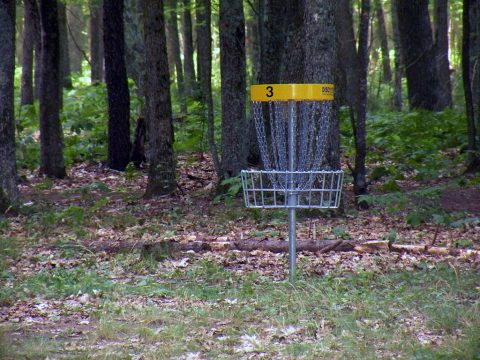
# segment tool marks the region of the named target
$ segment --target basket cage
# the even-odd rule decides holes
[[[249,169],[241,172],[245,204],[248,208],[320,208],[325,209],[338,208],[340,204],[343,179],[343,172],[339,170],[333,170],[328,167],[326,159],[326,154],[330,138],[330,125],[332,110],[332,101],[253,101],[252,107],[258,143],[262,160],[263,170]]]

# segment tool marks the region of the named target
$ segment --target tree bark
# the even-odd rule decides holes
[[[238,175],[245,166],[247,153],[245,132],[247,128],[245,113],[246,85],[245,32],[245,24],[242,0],[220,0],[219,28],[220,34],[220,56],[221,90],[222,128],[222,142],[221,146],[222,160],[222,177],[226,179]]]
[[[104,0],[103,7],[104,46],[105,58],[105,74],[107,87],[108,101],[108,112],[109,116],[108,127],[108,166],[113,169],[123,171],[129,162],[131,146],[130,137],[130,125],[129,121],[130,111],[130,99],[125,62],[125,51],[123,14],[124,6],[123,1],[111,0]]]
[[[265,0],[265,10],[263,26],[259,26],[262,30],[260,52],[260,68],[258,80],[259,84],[274,84],[280,81],[280,75],[278,70],[279,66],[282,62],[282,57],[285,44],[285,19],[286,3],[281,1],[271,0]]]
[[[35,21],[38,21],[38,8],[35,0],[24,0],[24,23],[22,59],[21,93],[21,105],[30,105],[34,103],[33,76],[33,65],[34,53],[35,39],[39,30]]]
[[[386,28],[384,11],[382,3],[380,0],[375,0],[375,9],[377,20],[377,31],[380,43],[382,58],[383,77],[383,81],[387,83],[391,82],[392,78],[392,73],[390,63],[389,48],[388,43],[387,30]]]
[[[394,62],[394,73],[395,71],[394,82],[393,108],[398,111],[402,111],[403,100],[402,81],[402,74],[403,76],[402,65],[403,61],[402,60],[400,40],[400,36],[398,22],[398,11],[396,7],[396,0],[391,0],[391,12],[393,35],[393,40],[395,53]]]
[[[177,16],[177,0],[166,0],[166,24],[169,42],[169,47],[174,61],[176,77],[177,89],[178,96],[180,104],[180,108],[183,115],[187,115],[187,105],[185,95],[185,84],[181,56],[180,44],[178,27]]]
[[[468,136],[468,164],[466,172],[474,173],[480,169],[480,156],[478,153],[477,132],[475,120],[475,115],[473,99],[472,78],[472,71],[471,60],[472,56],[470,47],[471,33],[471,15],[473,1],[468,0],[464,0],[463,5],[463,30],[462,53],[462,68],[463,82],[467,120]]]
[[[84,34],[85,26],[85,17],[81,4],[67,4],[67,21],[68,41],[69,47],[70,67],[72,72],[80,73],[82,70],[82,62],[84,59],[84,50],[86,42],[86,38]]]
[[[90,34],[90,52],[91,74],[91,82],[94,83],[103,81],[104,77],[104,54],[103,31],[103,0],[95,1],[97,0],[91,0],[89,4],[90,10],[89,32]]]
[[[402,50],[402,58],[405,64],[407,80],[409,104],[411,109],[420,108],[435,111],[443,110],[439,101],[439,83],[436,56],[436,50],[433,42],[432,33],[428,8],[428,0],[407,1],[399,0],[394,0],[396,3]]]
[[[162,0],[143,0],[144,28],[144,33],[146,53],[146,68],[148,75],[146,79],[146,88],[147,122],[149,145],[149,159],[150,163],[148,181],[145,197],[150,197],[167,194],[172,192],[176,189],[175,162],[173,148],[174,135],[170,93],[170,77],[168,64],[166,44],[165,25]]]
[[[339,53],[339,61],[345,77],[347,86],[346,97],[347,103],[350,109],[350,117],[354,135],[355,147],[355,164],[352,173],[354,180],[354,191],[357,201],[357,205],[361,208],[366,208],[367,204],[363,202],[358,202],[358,197],[367,194],[368,190],[367,187],[365,162],[366,156],[366,124],[367,102],[367,80],[368,58],[369,53],[368,46],[369,21],[370,11],[370,4],[368,0],[362,0],[361,5],[359,40],[358,39],[358,52],[354,43],[356,43],[353,26],[353,19],[350,9],[350,5],[348,0],[341,0],[337,8],[338,37],[340,42]]]
[[[15,153],[15,130],[14,107],[14,81],[15,59],[15,0],[0,0],[0,37],[0,74],[0,214],[3,214],[11,205],[15,206],[18,200],[19,196],[17,184]]]
[[[444,109],[442,108],[452,107],[452,89],[450,77],[449,52],[449,38],[448,34],[449,30],[448,5],[448,0],[435,0],[435,42],[437,53],[437,68],[439,79],[439,108]]]
[[[193,34],[191,12],[191,4],[190,0],[183,0],[183,33],[182,31],[183,39],[184,72],[185,82],[186,94],[190,96],[194,96],[196,91],[196,78],[194,62],[193,49]]]
[[[211,4],[210,0],[196,0],[196,21],[197,43],[197,48],[199,71],[199,75],[201,86],[202,97],[206,108],[207,128],[207,136],[212,159],[217,176],[221,178],[221,168],[217,148],[215,141],[214,126],[214,108],[212,94],[212,85],[211,81],[212,73],[212,45],[211,22]]]
[[[40,0],[39,5],[39,9],[42,34],[42,48],[41,53],[42,57],[41,72],[40,95],[40,137],[41,153],[40,172],[45,175],[52,178],[62,178],[66,176],[63,154],[63,134],[59,116],[60,112],[60,73],[60,48],[57,0]]]
[[[60,78],[61,82],[60,95],[61,105],[63,102],[63,93],[62,88],[70,89],[73,87],[71,78],[70,63],[67,22],[66,5],[62,1],[58,1],[58,10],[59,32],[60,54]]]
[[[136,91],[139,96],[143,98],[144,96],[145,70],[145,55],[146,51],[144,42],[143,25],[141,18],[140,0],[124,0],[125,6],[124,16],[125,34],[125,59],[128,76],[133,79],[136,85]],[[143,117],[143,111],[140,112]]]

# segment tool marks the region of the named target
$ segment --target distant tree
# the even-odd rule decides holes
[[[72,85],[70,65],[69,47],[68,40],[67,16],[66,9],[66,5],[62,1],[58,1],[58,6],[59,33],[60,53],[60,72],[61,88],[63,87],[69,89],[73,87]],[[60,97],[62,100],[62,92]]]
[[[137,95],[143,98],[145,75],[145,49],[143,29],[143,24],[141,16],[140,0],[124,0],[125,7],[124,14],[125,36],[125,59],[128,76],[133,79],[136,85],[136,91]]]
[[[366,167],[365,168],[366,152],[366,126],[367,104],[367,72],[369,55],[368,44],[370,5],[368,0],[361,0],[360,27],[358,43],[357,48],[353,25],[353,18],[349,0],[340,0],[337,9],[337,24],[339,44],[338,54],[340,66],[346,80],[346,101],[349,107],[351,124],[353,129],[355,145],[355,166],[351,168],[354,181],[354,193],[358,200],[358,196],[367,194]],[[366,203],[357,203],[362,208],[366,207]]]
[[[382,1],[380,0],[375,0],[374,4],[375,12],[377,20],[377,31],[380,42],[382,58],[383,77],[382,81],[389,83],[392,79],[392,73],[390,63],[390,59],[388,42],[388,38],[385,20],[385,16]]]
[[[245,24],[242,0],[220,0],[219,30],[220,34],[220,62],[221,84],[222,131],[221,158],[222,178],[228,178],[238,175],[245,166],[247,153],[245,132],[247,128],[245,111],[246,91],[246,70],[245,47]]]
[[[178,0],[166,0],[166,29],[168,34],[169,48],[173,58],[176,77],[177,88],[181,111],[185,115],[187,112],[187,105],[185,95],[185,85],[183,69],[181,58],[181,52],[178,26],[177,7]]]
[[[211,22],[211,4],[210,0],[196,0],[196,22],[197,48],[198,64],[202,98],[206,108],[207,128],[207,137],[214,167],[218,176],[221,177],[221,170],[217,147],[215,143],[214,124],[214,109],[212,93],[212,45]]]
[[[149,197],[167,194],[172,192],[176,189],[175,161],[173,147],[174,137],[172,113],[170,95],[170,78],[167,55],[165,27],[163,8],[163,0],[143,0],[144,28],[144,33],[146,53],[146,68],[148,75],[146,79],[146,87],[145,91],[147,106],[147,123],[149,147],[149,176],[145,196]]]
[[[463,34],[462,57],[462,70],[467,118],[468,132],[468,165],[465,173],[474,173],[480,170],[480,159],[479,146],[480,130],[477,125],[480,121],[480,115],[477,108],[477,114],[475,114],[474,98],[473,93],[480,94],[480,88],[474,89],[473,74],[475,70],[471,60],[479,62],[480,56],[480,52],[476,53],[472,52],[472,38],[480,34],[471,31],[474,29],[476,23],[480,21],[480,0],[464,0],[463,5]],[[477,81],[476,86],[480,86]],[[480,50],[477,46],[476,51]],[[478,42],[478,39],[473,40]]]
[[[40,0],[39,5],[40,19],[42,34],[40,98],[40,143],[41,151],[40,172],[45,175],[52,178],[62,178],[66,176],[63,154],[63,138],[62,129],[59,116],[60,112],[60,55],[59,32],[57,0]]]
[[[22,48],[22,65],[21,88],[21,105],[34,104],[33,76],[33,72],[34,50],[36,38],[40,32],[39,26],[38,13],[38,8],[36,0],[24,0],[24,32]]]
[[[398,12],[396,8],[396,0],[391,0],[391,14],[393,34],[393,41],[395,53],[394,56],[394,83],[393,104],[393,108],[398,111],[402,110],[403,103],[402,86],[402,77],[403,73],[402,68],[401,50],[400,39],[400,32],[398,24]]]
[[[85,58],[85,47],[87,39],[85,32],[86,25],[85,16],[82,4],[76,3],[67,3],[67,23],[69,51],[70,63],[71,71],[78,73],[82,71],[82,62]]]
[[[124,5],[123,1],[111,0],[104,0],[103,5],[103,28],[105,60],[105,77],[107,86],[108,102],[108,113],[109,117],[108,126],[108,166],[113,169],[123,171],[126,167],[130,160],[131,141],[130,140],[130,99],[125,61],[124,21],[123,17]]]
[[[452,105],[452,87],[450,77],[449,50],[449,38],[448,33],[449,29],[448,0],[435,0],[435,42],[437,54],[437,68],[439,79],[439,102],[438,107],[441,109],[453,106]]]
[[[193,40],[193,33],[191,11],[191,0],[183,0],[183,9],[182,13],[183,17],[183,29],[182,33],[183,41],[183,46],[184,70],[185,82],[186,94],[190,96],[195,95],[196,87],[196,73],[195,75]]]
[[[90,16],[89,26],[90,52],[91,76],[92,83],[103,81],[104,75],[104,54],[103,31],[103,0],[89,0]]]
[[[0,37],[0,74],[0,214],[3,214],[11,205],[15,206],[19,196],[16,180],[15,145],[14,97],[14,79],[15,57],[15,0],[0,0]]]
[[[402,53],[402,59],[404,63],[406,71],[408,94],[410,108],[420,108],[430,110],[438,111],[443,109],[439,100],[440,96],[439,80],[438,76],[436,54],[436,48],[434,45],[428,7],[429,0],[403,1],[405,0],[394,0],[396,4]]]

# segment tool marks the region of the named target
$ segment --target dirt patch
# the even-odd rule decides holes
[[[443,209],[450,212],[456,212],[465,211],[474,216],[480,216],[480,187],[472,187],[464,188],[454,187],[450,187],[445,189],[442,195],[441,200],[441,204]]]

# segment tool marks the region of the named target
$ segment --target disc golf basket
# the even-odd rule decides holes
[[[330,123],[334,93],[332,84],[267,84],[251,86],[251,97],[257,138],[264,170],[242,170],[241,175],[246,208],[288,208],[289,250],[289,279],[294,282],[296,262],[296,208],[313,208],[328,209],[339,208],[343,178],[343,172],[338,169],[332,169],[327,165],[326,156],[330,133]]]

